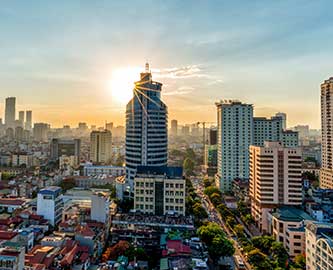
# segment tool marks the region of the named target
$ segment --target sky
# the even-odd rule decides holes
[[[144,70],[144,63],[148,61],[153,73],[153,79],[163,83],[162,99],[168,105],[169,119],[177,119],[181,123],[193,123],[199,121],[216,121],[216,111],[215,102],[222,99],[237,99],[254,105],[256,116],[269,116],[280,111],[288,113],[288,126],[307,123],[313,128],[320,128],[320,84],[326,79],[333,75],[333,32],[332,1],[245,1],[200,1],[174,0],[107,1],[45,0],[23,1],[14,0],[0,2],[0,116],[4,113],[4,99],[8,96],[17,96],[17,110],[33,109],[34,122],[47,122],[57,127],[67,124],[74,126],[80,121],[101,125],[106,121],[111,121],[118,125],[124,125],[126,100],[123,91],[131,91],[132,82],[139,77],[140,69]],[[121,98],[117,99],[117,90]]]

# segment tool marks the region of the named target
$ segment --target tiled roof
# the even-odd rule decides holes
[[[25,202],[25,201],[21,199],[11,198],[0,198],[0,204],[7,205],[19,206],[24,204]]]
[[[12,239],[19,234],[17,232],[1,231],[0,232],[0,240],[8,240]]]

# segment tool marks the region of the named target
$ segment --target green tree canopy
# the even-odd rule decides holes
[[[205,225],[201,226],[197,231],[200,238],[207,246],[208,247],[208,251],[213,260],[218,260],[219,257],[224,256],[229,256],[233,255],[235,250],[234,249],[232,242],[227,239],[222,229],[218,224],[211,222],[210,222]]]
[[[193,171],[194,171],[195,164],[193,160],[189,158],[185,158],[184,163],[183,161],[183,166],[184,172],[186,176],[190,176],[193,175]]]

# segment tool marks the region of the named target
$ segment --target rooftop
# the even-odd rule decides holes
[[[12,198],[0,198],[0,204],[7,205],[17,205],[15,206],[23,205],[25,202],[26,201],[22,199]]]
[[[156,166],[138,166],[137,169],[137,174],[141,174],[158,175],[164,175],[168,178],[181,178],[183,175],[183,171],[182,167],[178,167]]]
[[[313,218],[308,214],[302,210],[299,209],[294,207],[283,206],[277,209],[271,214],[275,217],[280,220],[294,222],[300,222],[306,220],[313,220]]]

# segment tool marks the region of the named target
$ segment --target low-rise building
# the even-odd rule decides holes
[[[158,215],[164,215],[168,213],[176,213],[180,215],[185,215],[185,180],[183,176],[181,167],[164,167],[142,166],[138,166],[136,175],[134,179],[134,206],[135,210],[145,213],[148,213]]]
[[[313,220],[307,213],[297,208],[293,207],[289,207],[283,206],[269,213],[268,217],[270,228],[268,233],[272,235],[276,241],[281,242],[287,250],[289,255],[293,257],[299,254],[304,254],[305,250],[305,235],[304,226],[309,222]]]
[[[52,226],[56,225],[61,221],[63,208],[63,204],[61,194],[61,188],[59,187],[54,186],[50,186],[39,191],[37,197],[37,214],[42,216],[49,221]]]
[[[28,168],[32,166],[33,166],[33,156],[32,154],[24,153],[16,153],[12,154],[12,166],[15,167],[21,167],[23,166]]]
[[[126,167],[122,166],[104,165],[106,166],[99,165],[101,166],[96,165],[88,164],[90,165],[85,165],[83,169],[83,172],[85,176],[97,176],[101,175],[118,177],[119,176],[125,175],[125,168]]]
[[[306,227],[305,237],[306,243],[306,270],[324,270],[333,269],[333,224],[329,223],[309,222]]]

